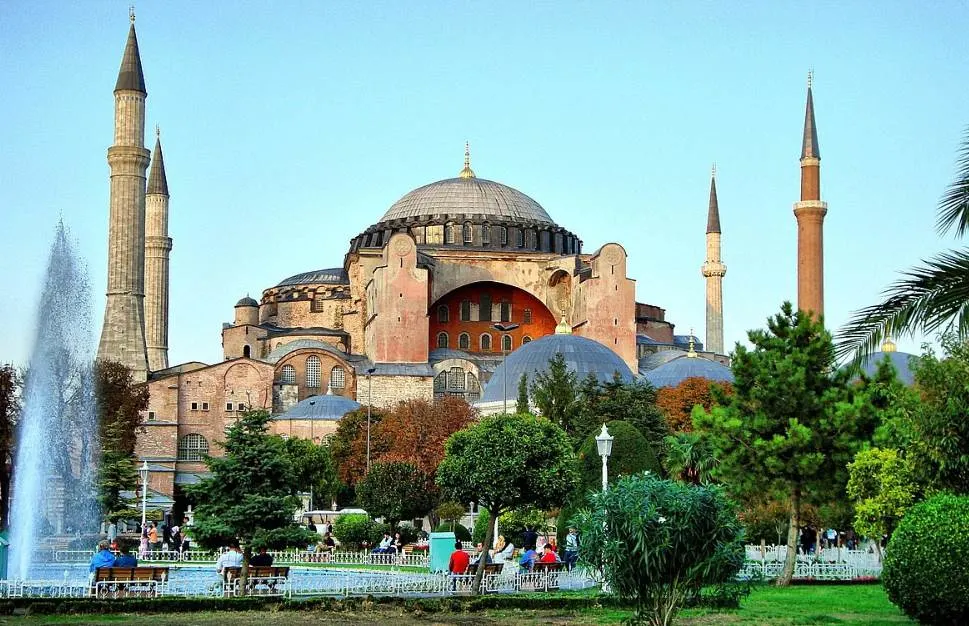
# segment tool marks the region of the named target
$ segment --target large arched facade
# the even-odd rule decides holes
[[[429,345],[435,348],[450,348],[472,353],[499,353],[503,350],[515,349],[532,340],[555,332],[556,321],[544,303],[526,291],[513,286],[496,282],[485,281],[463,286],[450,292],[432,304],[429,311]],[[502,325],[518,324],[518,328],[505,332],[495,330],[495,324]]]

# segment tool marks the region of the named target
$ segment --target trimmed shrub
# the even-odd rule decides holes
[[[605,424],[609,432],[614,438],[612,451],[608,461],[609,467],[609,479],[611,483],[623,476],[649,471],[657,475],[663,475],[663,469],[653,445],[662,445],[662,442],[651,443],[635,426],[626,421],[614,420]],[[601,487],[601,475],[602,461],[599,455],[595,438],[596,433],[586,438],[578,453],[582,488],[587,491],[599,491]]]
[[[333,533],[338,540],[346,547],[350,549],[359,549],[364,543],[372,543],[375,523],[366,514],[346,514],[338,517],[333,524]]]
[[[455,523],[453,531],[455,535],[456,540],[463,541],[472,541],[472,535],[471,531],[461,524]],[[444,523],[435,528],[433,532],[452,532],[451,523]]]
[[[890,600],[910,617],[924,624],[969,624],[969,536],[969,497],[941,494],[911,508],[893,533],[886,550],[882,580]]]

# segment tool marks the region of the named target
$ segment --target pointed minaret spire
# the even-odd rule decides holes
[[[470,149],[469,142],[466,141],[464,161],[464,166],[462,170],[459,175],[462,178],[468,179],[471,178],[475,178],[475,174],[470,166]]]
[[[160,142],[160,129],[156,124],[156,143],[152,155],[151,164],[147,186],[147,194],[151,195],[154,194],[169,196],[168,188],[162,149]]]
[[[815,117],[813,101],[813,71],[809,71],[808,75],[807,100],[806,106],[801,158],[815,158],[819,159],[820,155]]]
[[[128,37],[116,85],[115,91],[134,91],[147,95],[135,27],[134,7],[130,7],[130,25]]]
[[[793,205],[798,228],[797,273],[798,309],[819,316],[823,315],[824,309],[823,286],[823,221],[827,211],[827,204],[821,200],[820,185],[820,155],[813,99],[813,72],[809,72],[801,157],[800,161],[801,175],[800,201]]]
[[[168,233],[169,211],[169,193],[160,138],[160,129],[156,124],[156,143],[152,157],[146,195],[145,248],[145,333],[149,371],[156,371],[168,368],[169,287],[169,256],[173,245]]]
[[[701,274],[706,278],[706,349],[716,354],[724,354],[723,325],[723,307],[722,282],[727,270],[721,259],[721,231],[716,184],[716,166],[714,163],[711,173],[711,181],[706,234],[706,259],[701,268]],[[691,339],[693,334],[691,329]]]

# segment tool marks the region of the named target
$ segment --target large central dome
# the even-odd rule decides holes
[[[380,222],[426,216],[442,216],[459,214],[493,216],[502,220],[555,224],[548,214],[534,199],[515,189],[497,182],[470,176],[461,176],[432,183],[413,190],[394,203],[381,219]]]

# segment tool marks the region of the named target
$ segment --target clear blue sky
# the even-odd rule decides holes
[[[220,360],[220,324],[232,318],[234,302],[298,272],[341,265],[349,239],[377,220],[396,199],[415,187],[458,174],[466,140],[470,140],[476,174],[516,187],[541,203],[556,221],[581,236],[588,252],[611,240],[626,246],[639,300],[663,306],[679,332],[704,332],[704,234],[711,162],[716,162],[723,231],[725,334],[729,346],[795,296],[796,231],[791,204],[797,200],[806,72],[813,67],[822,164],[822,196],[830,204],[825,226],[826,312],[829,327],[838,328],[853,310],[873,302],[898,271],[953,244],[933,232],[937,200],[952,177],[959,138],[969,119],[966,102],[969,7],[965,2],[207,2],[151,1],[137,5],[137,27],[148,92],[148,129],[160,123],[171,196],[171,362]],[[128,2],[0,2],[0,252],[0,361],[26,362],[48,245],[62,213],[90,269],[99,332],[105,286],[108,203],[107,148],[112,141],[113,91],[128,28]],[[902,341],[899,349],[916,351],[918,341]]]

